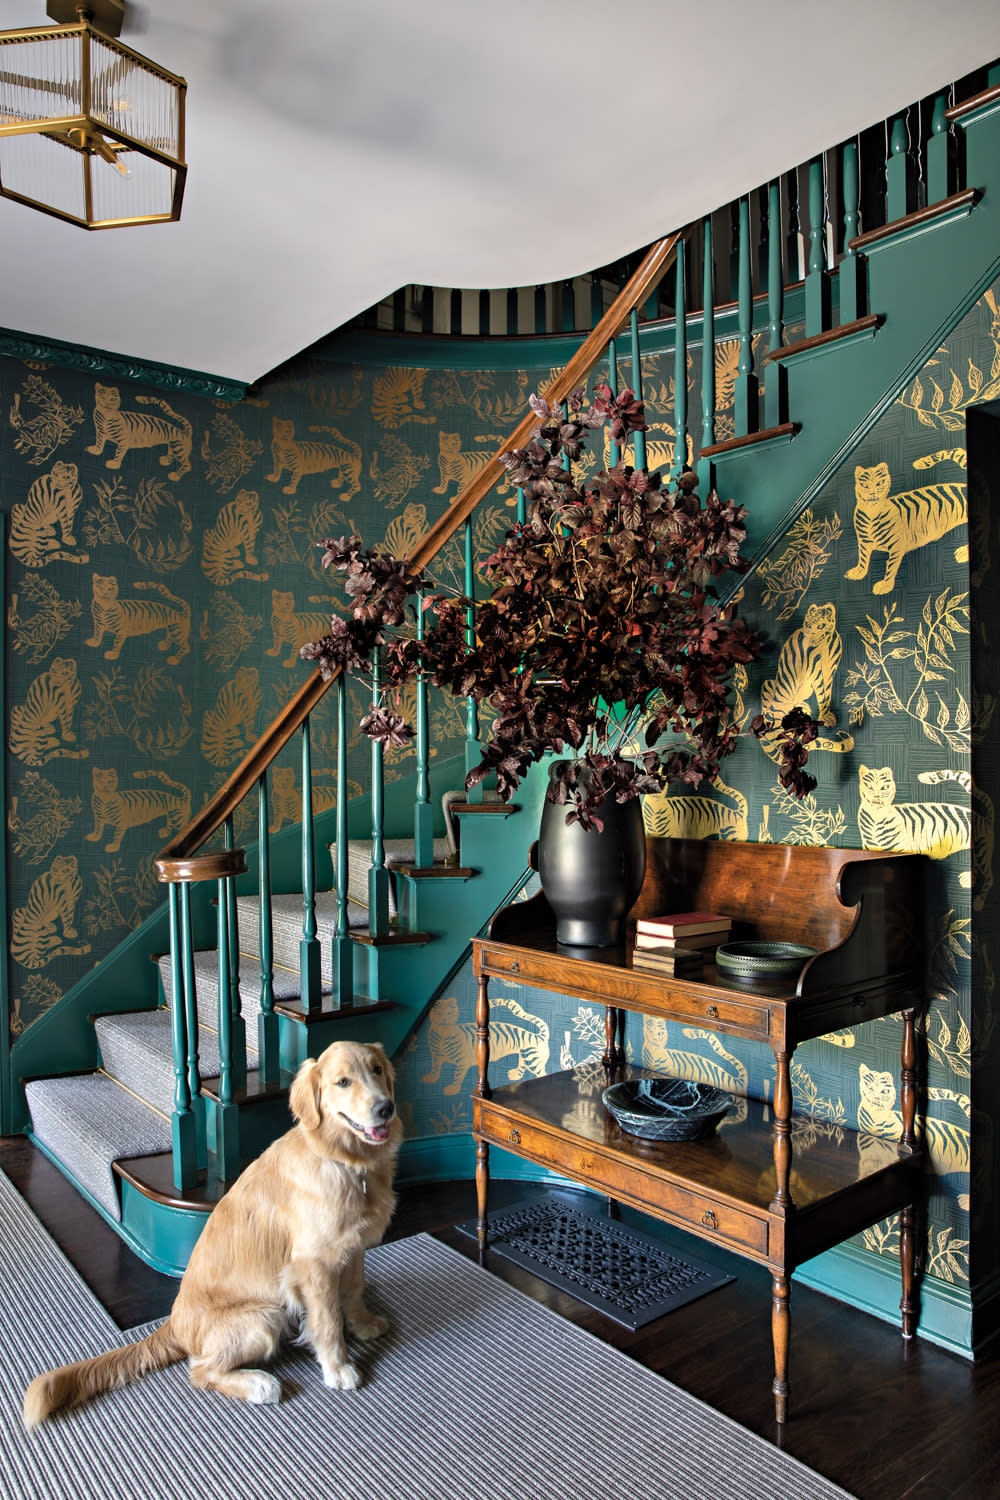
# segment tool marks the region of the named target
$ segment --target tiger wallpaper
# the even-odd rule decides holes
[[[0,467],[7,520],[6,626],[10,1032],[19,1035],[162,901],[151,860],[206,795],[216,789],[308,673],[297,652],[345,602],[320,566],[320,539],[357,530],[367,543],[404,551],[431,525],[523,415],[528,392],[545,389],[552,372],[540,353],[534,366],[462,372],[385,363],[331,339],[329,356],[291,361],[237,406],[0,357]],[[745,585],[741,609],[774,645],[738,682],[734,708],[741,722],[803,702],[823,726],[810,763],[820,785],[800,804],[778,787],[774,746],[746,735],[716,786],[649,799],[644,813],[651,833],[926,851],[936,871],[928,1021],[928,1132],[934,1176],[926,1233],[925,1271],[947,1282],[967,1282],[970,1199],[993,1172],[993,1149],[970,1150],[972,1039],[993,1027],[994,985],[988,952],[975,955],[988,980],[972,1018],[973,916],[991,905],[994,803],[970,778],[972,740],[989,725],[995,698],[970,686],[970,596],[990,567],[985,537],[968,535],[965,408],[1000,395],[1000,288],[992,288],[971,311]],[[898,1023],[888,1020],[812,1042],[795,1053],[796,1098],[816,1133],[860,1126],[862,1150],[882,1151],[898,1129]],[[475,990],[469,965],[449,982],[400,1060],[399,1097],[409,1137],[465,1133],[470,1125]],[[599,1109],[604,1017],[574,1001],[510,986],[495,994],[497,1076],[516,1078],[572,1066],[593,1080],[593,1107]],[[774,1072],[770,1053],[735,1040],[631,1018],[627,1045],[634,1059],[767,1097]],[[673,352],[643,354],[650,463],[668,465],[673,457]],[[476,553],[489,553],[513,516],[514,494],[499,488],[475,517]],[[465,726],[450,698],[432,703],[434,755],[457,754]],[[335,800],[334,735],[316,723],[317,809]],[[721,340],[715,351],[719,439],[732,429],[731,349]],[[296,821],[296,771],[290,759],[275,768],[274,828]],[[896,1221],[868,1230],[858,1241],[877,1254],[896,1251]],[[348,770],[352,788],[367,780],[368,748],[353,731]],[[699,409],[700,350],[689,359],[689,410]],[[413,760],[396,752],[386,766],[390,779],[410,774]],[[461,578],[461,558],[453,545],[438,564]],[[975,1118],[980,1138],[991,1143],[991,1121]],[[349,722],[367,706],[355,690]]]

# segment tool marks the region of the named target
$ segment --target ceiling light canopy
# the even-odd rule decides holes
[[[164,222],[179,219],[185,178],[184,143],[185,81],[117,41],[124,14],[123,0],[48,0],[47,14],[60,24],[0,32],[0,195],[89,229]]]

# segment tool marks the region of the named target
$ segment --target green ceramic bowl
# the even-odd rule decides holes
[[[797,977],[806,961],[818,951],[808,946],[786,942],[741,941],[720,945],[716,951],[715,960],[718,971],[730,978],[750,982],[757,980],[769,982]]]

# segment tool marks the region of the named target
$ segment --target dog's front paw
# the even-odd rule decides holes
[[[243,1372],[247,1378],[247,1390],[246,1399],[255,1404],[277,1404],[281,1401],[282,1389],[280,1381],[274,1376],[263,1370],[250,1369]]]
[[[324,1383],[328,1388],[347,1390],[357,1389],[360,1384],[360,1376],[358,1370],[351,1362],[338,1365],[326,1365],[323,1370]]]
[[[365,1341],[374,1340],[387,1332],[390,1326],[390,1321],[387,1317],[380,1315],[369,1315],[361,1321],[349,1321],[348,1325],[350,1333],[360,1340]]]

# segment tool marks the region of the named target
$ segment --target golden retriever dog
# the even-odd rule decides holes
[[[253,1366],[273,1358],[283,1337],[294,1333],[314,1350],[328,1388],[354,1389],[360,1376],[346,1354],[344,1326],[357,1338],[370,1341],[386,1331],[389,1321],[368,1311],[364,1297],[364,1252],[381,1241],[395,1205],[392,1177],[402,1134],[393,1096],[394,1071],[382,1046],[338,1041],[300,1067],[290,1089],[289,1104],[297,1123],[247,1167],[213,1210],[193,1250],[168,1319],[141,1342],[37,1376],[29,1386],[24,1399],[24,1423],[32,1428],[51,1414],[187,1357],[192,1384],[254,1403],[277,1403],[282,1387],[275,1375]]]

